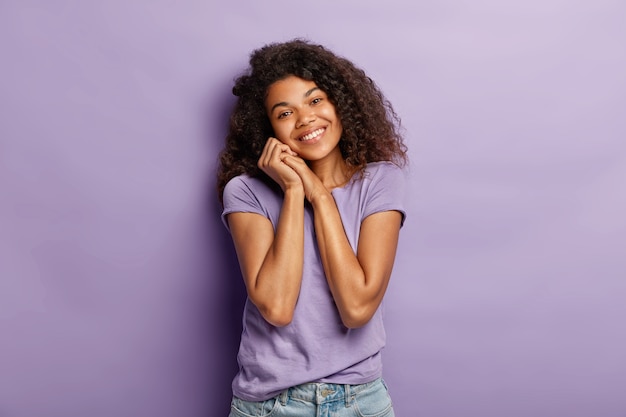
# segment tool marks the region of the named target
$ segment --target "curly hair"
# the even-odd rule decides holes
[[[344,161],[361,172],[369,162],[390,161],[400,166],[407,162],[407,150],[400,132],[400,120],[391,105],[371,78],[347,59],[336,55],[321,45],[313,44],[305,40],[296,39],[285,43],[272,43],[252,52],[248,71],[236,79],[232,92],[238,99],[230,118],[230,126],[224,148],[220,154],[217,176],[218,193],[221,201],[225,184],[235,176],[245,173],[254,176],[266,176],[256,165],[268,138],[274,135],[265,107],[265,101],[268,88],[275,82],[292,75],[313,82],[324,91],[335,108],[344,129],[339,144]]]

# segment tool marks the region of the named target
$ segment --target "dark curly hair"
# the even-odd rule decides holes
[[[362,172],[368,162],[390,161],[402,166],[407,160],[406,149],[400,131],[400,121],[393,109],[373,80],[348,60],[333,53],[324,47],[298,39],[283,43],[272,43],[251,53],[249,70],[236,79],[232,92],[238,99],[230,118],[230,127],[223,150],[220,154],[217,176],[217,185],[220,201],[226,183],[235,176],[246,173],[255,176],[266,176],[256,165],[268,138],[274,135],[265,107],[266,94],[270,85],[291,75],[313,82],[326,93],[335,108],[343,127],[343,132],[339,145],[343,157],[348,164]]]

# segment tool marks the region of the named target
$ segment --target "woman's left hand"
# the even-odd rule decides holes
[[[311,202],[319,195],[323,193],[329,193],[319,178],[309,167],[303,159],[297,156],[290,155],[282,159],[284,163],[295,171],[301,179],[305,194],[306,199]]]

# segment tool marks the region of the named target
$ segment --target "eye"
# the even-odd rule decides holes
[[[324,99],[317,97],[319,98],[314,98],[311,102],[312,105],[314,105],[319,103]]]
[[[277,117],[279,119],[283,119],[291,114],[291,111],[282,111],[284,112],[280,112]]]

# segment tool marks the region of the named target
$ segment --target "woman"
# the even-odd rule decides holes
[[[382,377],[381,351],[386,342],[380,306],[392,271],[400,228],[406,215],[402,204],[404,174],[400,168],[407,160],[396,114],[372,80],[352,63],[320,46],[299,39],[284,43],[271,44],[252,52],[249,71],[237,79],[233,91],[238,98],[220,161],[218,188],[224,207],[223,220],[231,232],[248,295],[244,313],[243,331],[238,358],[240,369],[233,382],[232,416],[273,416],[360,415],[393,416],[393,408]]]

